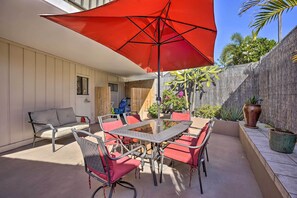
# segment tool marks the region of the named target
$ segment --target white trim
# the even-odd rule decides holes
[[[43,0],[45,1],[64,11],[68,13],[69,13],[77,12],[82,11],[80,10],[74,6],[69,3],[66,2],[62,0]]]

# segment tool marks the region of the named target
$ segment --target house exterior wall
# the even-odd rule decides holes
[[[31,125],[29,123],[28,112],[53,108],[69,107],[73,107],[78,114],[80,109],[79,102],[80,98],[76,94],[76,76],[81,75],[89,78],[89,96],[85,96],[91,101],[89,105],[90,116],[93,122],[96,121],[95,115],[94,92],[96,86],[108,86],[109,78],[114,82],[118,82],[121,96],[124,95],[124,84],[119,77],[113,75],[99,70],[58,57],[0,38],[0,107],[1,111],[0,118],[0,152],[32,142],[33,133]]]

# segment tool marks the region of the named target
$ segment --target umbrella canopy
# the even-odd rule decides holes
[[[90,10],[72,14],[56,15],[41,15],[44,17],[75,31],[100,43],[110,48],[120,54],[126,57],[141,67],[149,72],[153,72],[158,71],[158,92],[157,96],[158,108],[158,121],[160,117],[160,104],[161,100],[160,93],[160,71],[171,71],[214,64],[213,55],[214,46],[216,35],[216,27],[214,17],[213,0],[115,0],[107,4]]]
[[[216,28],[214,19],[213,4],[213,0],[116,0],[109,3],[91,10],[71,14],[57,15],[41,15],[44,17],[75,31],[100,43],[108,47],[129,59],[147,71],[152,72],[158,71],[158,64],[161,71],[169,71],[214,64],[213,52],[216,35]]]

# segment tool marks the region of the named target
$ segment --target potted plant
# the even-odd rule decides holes
[[[270,128],[269,139],[269,144],[271,149],[275,151],[288,154],[293,152],[296,144],[297,134],[294,133],[288,130],[284,130],[276,128],[272,128],[271,130]]]
[[[247,99],[243,108],[244,117],[245,121],[245,126],[249,128],[258,128],[256,125],[261,113],[261,105],[262,99],[256,96],[253,96]]]

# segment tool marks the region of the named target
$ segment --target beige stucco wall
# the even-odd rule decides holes
[[[1,111],[0,116],[0,152],[24,144],[31,142],[33,135],[31,126],[28,122],[28,117],[27,112],[52,108],[71,107],[78,111],[76,91],[76,76],[81,75],[89,78],[89,97],[91,102],[90,107],[90,114],[93,121],[96,121],[94,110],[94,94],[95,86],[107,86],[108,81],[119,82],[119,97],[124,97],[124,86],[120,78],[111,74],[55,56],[0,38],[0,107]]]

